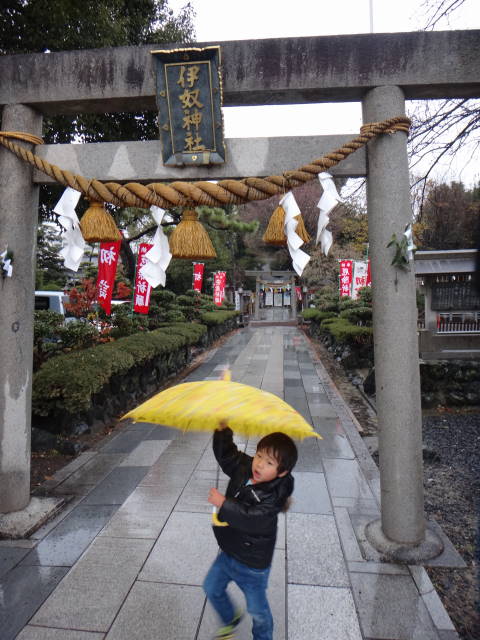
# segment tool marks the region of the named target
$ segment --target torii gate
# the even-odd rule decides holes
[[[381,520],[368,525],[369,540],[386,553],[406,549],[410,559],[431,557],[439,552],[439,543],[426,529],[423,506],[420,390],[414,276],[413,271],[401,273],[391,264],[391,252],[386,246],[393,232],[400,236],[412,218],[405,133],[398,133],[371,141],[367,149],[356,152],[334,170],[335,175],[366,176],[372,273],[374,296],[373,314],[381,480]],[[404,114],[404,99],[480,97],[480,31],[421,32],[276,39],[216,43],[222,47],[224,106],[321,102],[362,101],[364,123],[380,121]],[[34,285],[38,184],[51,181],[2,148],[0,152],[0,250],[7,244],[15,254],[14,277],[4,282],[0,310],[0,513],[23,510],[30,500],[30,429]],[[2,130],[41,134],[42,116],[62,113],[155,110],[155,78],[149,46],[141,46],[41,54],[6,56],[0,57],[0,102],[3,108]],[[218,168],[167,169],[160,163],[159,142],[140,142],[42,146],[34,152],[66,169],[102,180],[141,181],[261,176],[292,169],[335,148],[351,136],[325,136],[318,138],[227,140],[229,162]]]

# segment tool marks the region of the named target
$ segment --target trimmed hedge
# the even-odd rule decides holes
[[[34,415],[46,416],[56,409],[74,413],[89,409],[92,395],[98,393],[113,377],[124,374],[135,366],[142,365],[159,356],[177,350],[186,345],[196,343],[196,336],[188,337],[167,327],[150,332],[131,335],[113,342],[59,356],[46,362],[33,378],[32,406]]]
[[[336,343],[353,345],[358,344],[373,344],[373,331],[372,327],[354,325],[344,318],[338,317],[336,318],[328,318],[321,322],[321,326],[322,330],[329,333],[334,339]]]
[[[33,377],[32,418],[33,425],[55,433],[68,431],[78,422],[86,422],[91,425],[107,423],[141,402],[161,387],[169,377],[181,371],[190,362],[193,346],[204,348],[213,340],[226,333],[236,326],[235,317],[237,313],[219,311],[214,314],[223,317],[223,323],[208,327],[204,324],[192,323],[165,323],[155,331],[138,333],[98,346],[58,356],[47,361]]]
[[[302,316],[304,320],[311,320],[316,322],[320,322],[327,318],[336,317],[335,313],[331,311],[322,311],[318,309],[314,308],[310,308],[302,311],[300,315]]]
[[[221,311],[210,311],[206,312],[201,315],[201,322],[208,326],[217,326],[222,324],[229,320],[240,314],[236,311]]]

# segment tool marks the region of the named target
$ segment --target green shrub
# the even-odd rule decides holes
[[[369,326],[371,326],[372,322],[372,309],[369,307],[354,307],[356,308],[347,309],[340,312],[339,317],[347,320],[351,323],[356,325],[359,324]]]
[[[344,318],[334,318],[324,320],[321,325],[326,331],[332,335],[336,342],[342,344],[358,345],[373,344],[373,330],[371,327],[367,327],[354,325]]]
[[[174,309],[167,311],[164,315],[165,321],[168,322],[181,322],[186,320],[184,313],[182,311],[175,309]]]
[[[98,392],[112,377],[125,372],[136,363],[132,355],[118,346],[120,341],[83,350],[61,355],[46,362],[33,378],[32,404],[34,413],[41,416],[47,416],[55,410],[63,410],[73,414],[89,408],[92,395]]]
[[[163,332],[166,334],[177,334],[182,335],[188,340],[188,344],[195,344],[207,331],[206,325],[195,323],[166,323],[161,326]]]
[[[117,339],[134,334],[140,331],[146,331],[148,327],[149,322],[146,316],[133,313],[129,304],[122,304],[112,308],[111,317],[105,316],[112,326],[110,333],[112,338]]]
[[[317,322],[319,322],[327,318],[336,317],[336,313],[329,311],[321,311],[315,308],[310,308],[302,311],[301,313],[302,317],[306,320],[311,320]]]
[[[220,325],[230,319],[235,317],[239,313],[236,311],[223,311],[209,311],[202,313],[201,318],[202,323],[208,326],[215,326]]]
[[[176,297],[175,293],[167,289],[154,289],[151,293],[151,303],[152,303],[160,307],[168,305],[175,303]]]

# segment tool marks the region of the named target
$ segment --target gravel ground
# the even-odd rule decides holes
[[[440,525],[466,563],[467,569],[449,569],[427,568],[428,573],[462,640],[480,640],[480,598],[479,594],[480,538],[479,522],[480,506],[480,407],[455,410],[440,408],[436,411],[425,411],[423,416],[424,466],[425,510],[428,517],[433,517]],[[363,430],[362,436],[377,436],[376,415],[359,390],[352,384],[342,368],[321,343],[311,342],[340,392],[354,413]]]
[[[480,640],[479,566],[480,558],[480,539],[478,527],[478,519],[480,503],[480,410],[461,413],[446,411],[432,415],[426,415],[423,419],[423,431],[424,443],[431,455],[427,455],[424,465],[425,489],[425,508],[428,515],[434,517],[466,562],[468,568],[460,570],[428,568],[427,571],[456,627],[462,640]]]

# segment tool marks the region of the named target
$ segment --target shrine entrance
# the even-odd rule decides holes
[[[291,271],[262,271],[250,270],[245,272],[246,277],[256,277],[256,285],[254,299],[254,314],[251,323],[278,325],[295,325],[297,321],[297,299],[295,279],[295,272]]]

